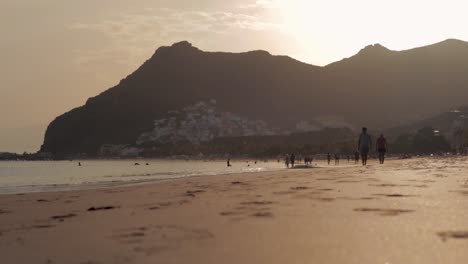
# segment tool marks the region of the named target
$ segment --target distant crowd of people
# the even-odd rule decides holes
[[[361,158],[362,165],[367,165],[368,157],[370,151],[372,147],[372,141],[371,137],[367,132],[367,128],[363,127],[360,135],[359,135],[357,148],[354,154],[354,164],[358,164]],[[379,160],[380,164],[384,164],[385,159],[385,155],[387,151],[387,143],[386,139],[382,133],[377,140],[375,145]],[[296,160],[295,154],[286,154],[285,159],[285,164],[287,168],[294,167]],[[311,165],[313,160],[313,156],[304,156],[304,165]],[[334,160],[336,166],[340,164],[340,153],[334,153]],[[328,165],[330,165],[333,156],[329,153],[327,153],[326,157]],[[346,155],[347,162],[350,163],[352,155]]]
[[[363,166],[367,165],[368,157],[370,151],[372,147],[372,141],[371,137],[367,132],[367,128],[363,127],[358,139],[357,149],[354,153],[354,164],[358,164],[360,159],[361,159]],[[284,157],[284,162],[287,168],[291,168],[295,167],[296,163],[303,160],[305,166],[311,166],[314,159],[313,155],[302,155],[298,158],[293,152],[292,154],[286,154]],[[379,160],[380,164],[384,164],[385,159],[385,155],[387,151],[387,143],[386,139],[382,133],[377,140],[375,145]],[[335,166],[340,165],[340,158],[341,158],[339,153],[335,153],[334,158]],[[329,153],[327,153],[326,157],[328,165],[330,165],[333,156]],[[351,161],[352,153],[345,156],[348,163]],[[227,161],[227,167],[232,167],[231,160],[230,157]],[[247,161],[247,166],[250,167],[249,161]],[[278,159],[278,163],[280,163],[280,159]],[[253,163],[257,164],[257,160]]]

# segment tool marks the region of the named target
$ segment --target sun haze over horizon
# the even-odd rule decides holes
[[[0,28],[2,33],[0,69],[2,78],[0,104],[0,151],[12,151],[17,152],[38,150],[47,124],[57,116],[83,104],[88,99],[115,85],[149,58],[159,46],[167,46],[185,39],[204,51],[216,51],[239,52],[262,49],[276,55],[287,55],[303,62],[321,66],[352,56],[367,45],[378,43],[392,50],[403,50],[435,43],[451,38],[468,40],[468,33],[464,27],[468,22],[464,12],[468,4],[463,1],[450,0],[446,1],[377,1],[363,0],[359,1],[253,0],[226,1],[200,0],[189,1],[165,0],[152,1],[106,0],[61,1],[55,0],[36,1],[28,0],[18,1],[0,0]]]

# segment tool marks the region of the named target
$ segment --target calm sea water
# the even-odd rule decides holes
[[[0,161],[0,194],[34,192],[81,189],[147,182],[185,177],[205,175],[221,175],[234,173],[267,171],[282,169],[284,165],[275,161],[267,162],[249,162],[250,166],[244,161],[232,161],[233,166],[228,168],[225,161],[184,161],[150,160],[86,160],[88,161]],[[78,162],[81,162],[82,166],[78,166]],[[139,162],[139,166],[134,165]]]

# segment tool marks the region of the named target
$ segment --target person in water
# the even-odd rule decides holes
[[[367,165],[368,154],[371,148],[372,144],[371,138],[369,134],[367,134],[367,129],[368,128],[364,127],[362,128],[362,132],[359,137],[358,145],[358,149],[361,154],[362,162],[363,166]]]
[[[331,157],[330,153],[327,153],[327,157],[328,165],[330,165]]]
[[[376,146],[379,157],[380,164],[384,164],[385,156],[387,149],[387,143],[385,138],[382,133],[378,139],[377,138]]]

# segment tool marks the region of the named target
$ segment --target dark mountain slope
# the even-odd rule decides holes
[[[203,52],[187,42],[177,43],[170,47],[162,47],[136,71],[123,80],[116,86],[88,100],[86,104],[58,117],[49,125],[41,151],[61,155],[84,153],[96,154],[102,144],[133,144],[141,134],[154,128],[154,120],[164,118],[169,110],[178,110],[199,101],[216,100],[219,110],[232,113],[254,120],[263,120],[274,126],[290,130],[301,120],[312,121],[325,116],[334,116],[356,126],[366,125],[375,130],[393,127],[446,111],[454,106],[466,104],[468,98],[468,43],[456,40],[448,40],[433,45],[404,51],[391,51],[380,45],[368,46],[353,57],[322,67],[305,64],[285,56],[273,56],[263,50],[243,53]]]
[[[308,97],[318,84],[320,68],[302,63],[285,56],[273,56],[263,51],[254,51],[240,54],[203,52],[193,47],[188,42],[181,42],[169,47],[162,47],[135,72],[122,81],[118,85],[87,101],[86,105],[73,110],[55,119],[48,127],[42,151],[63,154],[82,152],[87,153],[95,153],[101,144],[132,144],[142,132],[152,129],[154,119],[163,117],[168,111],[180,109],[197,101],[215,99],[222,110],[233,112],[250,118],[271,121],[283,126],[293,125],[298,119],[294,113],[300,114],[310,105],[312,109],[319,109],[319,105],[313,105]],[[327,96],[325,91],[314,95],[316,102],[318,96]]]
[[[364,104],[372,114],[355,111],[354,115],[366,115],[367,122],[382,127],[387,127],[410,122],[437,114],[458,105],[462,105],[468,103],[468,43],[456,40],[448,40],[429,46],[402,51],[391,51],[379,45],[369,46],[362,50],[357,55],[325,67],[326,83],[332,87],[349,87],[343,93],[346,98],[358,104]]]

